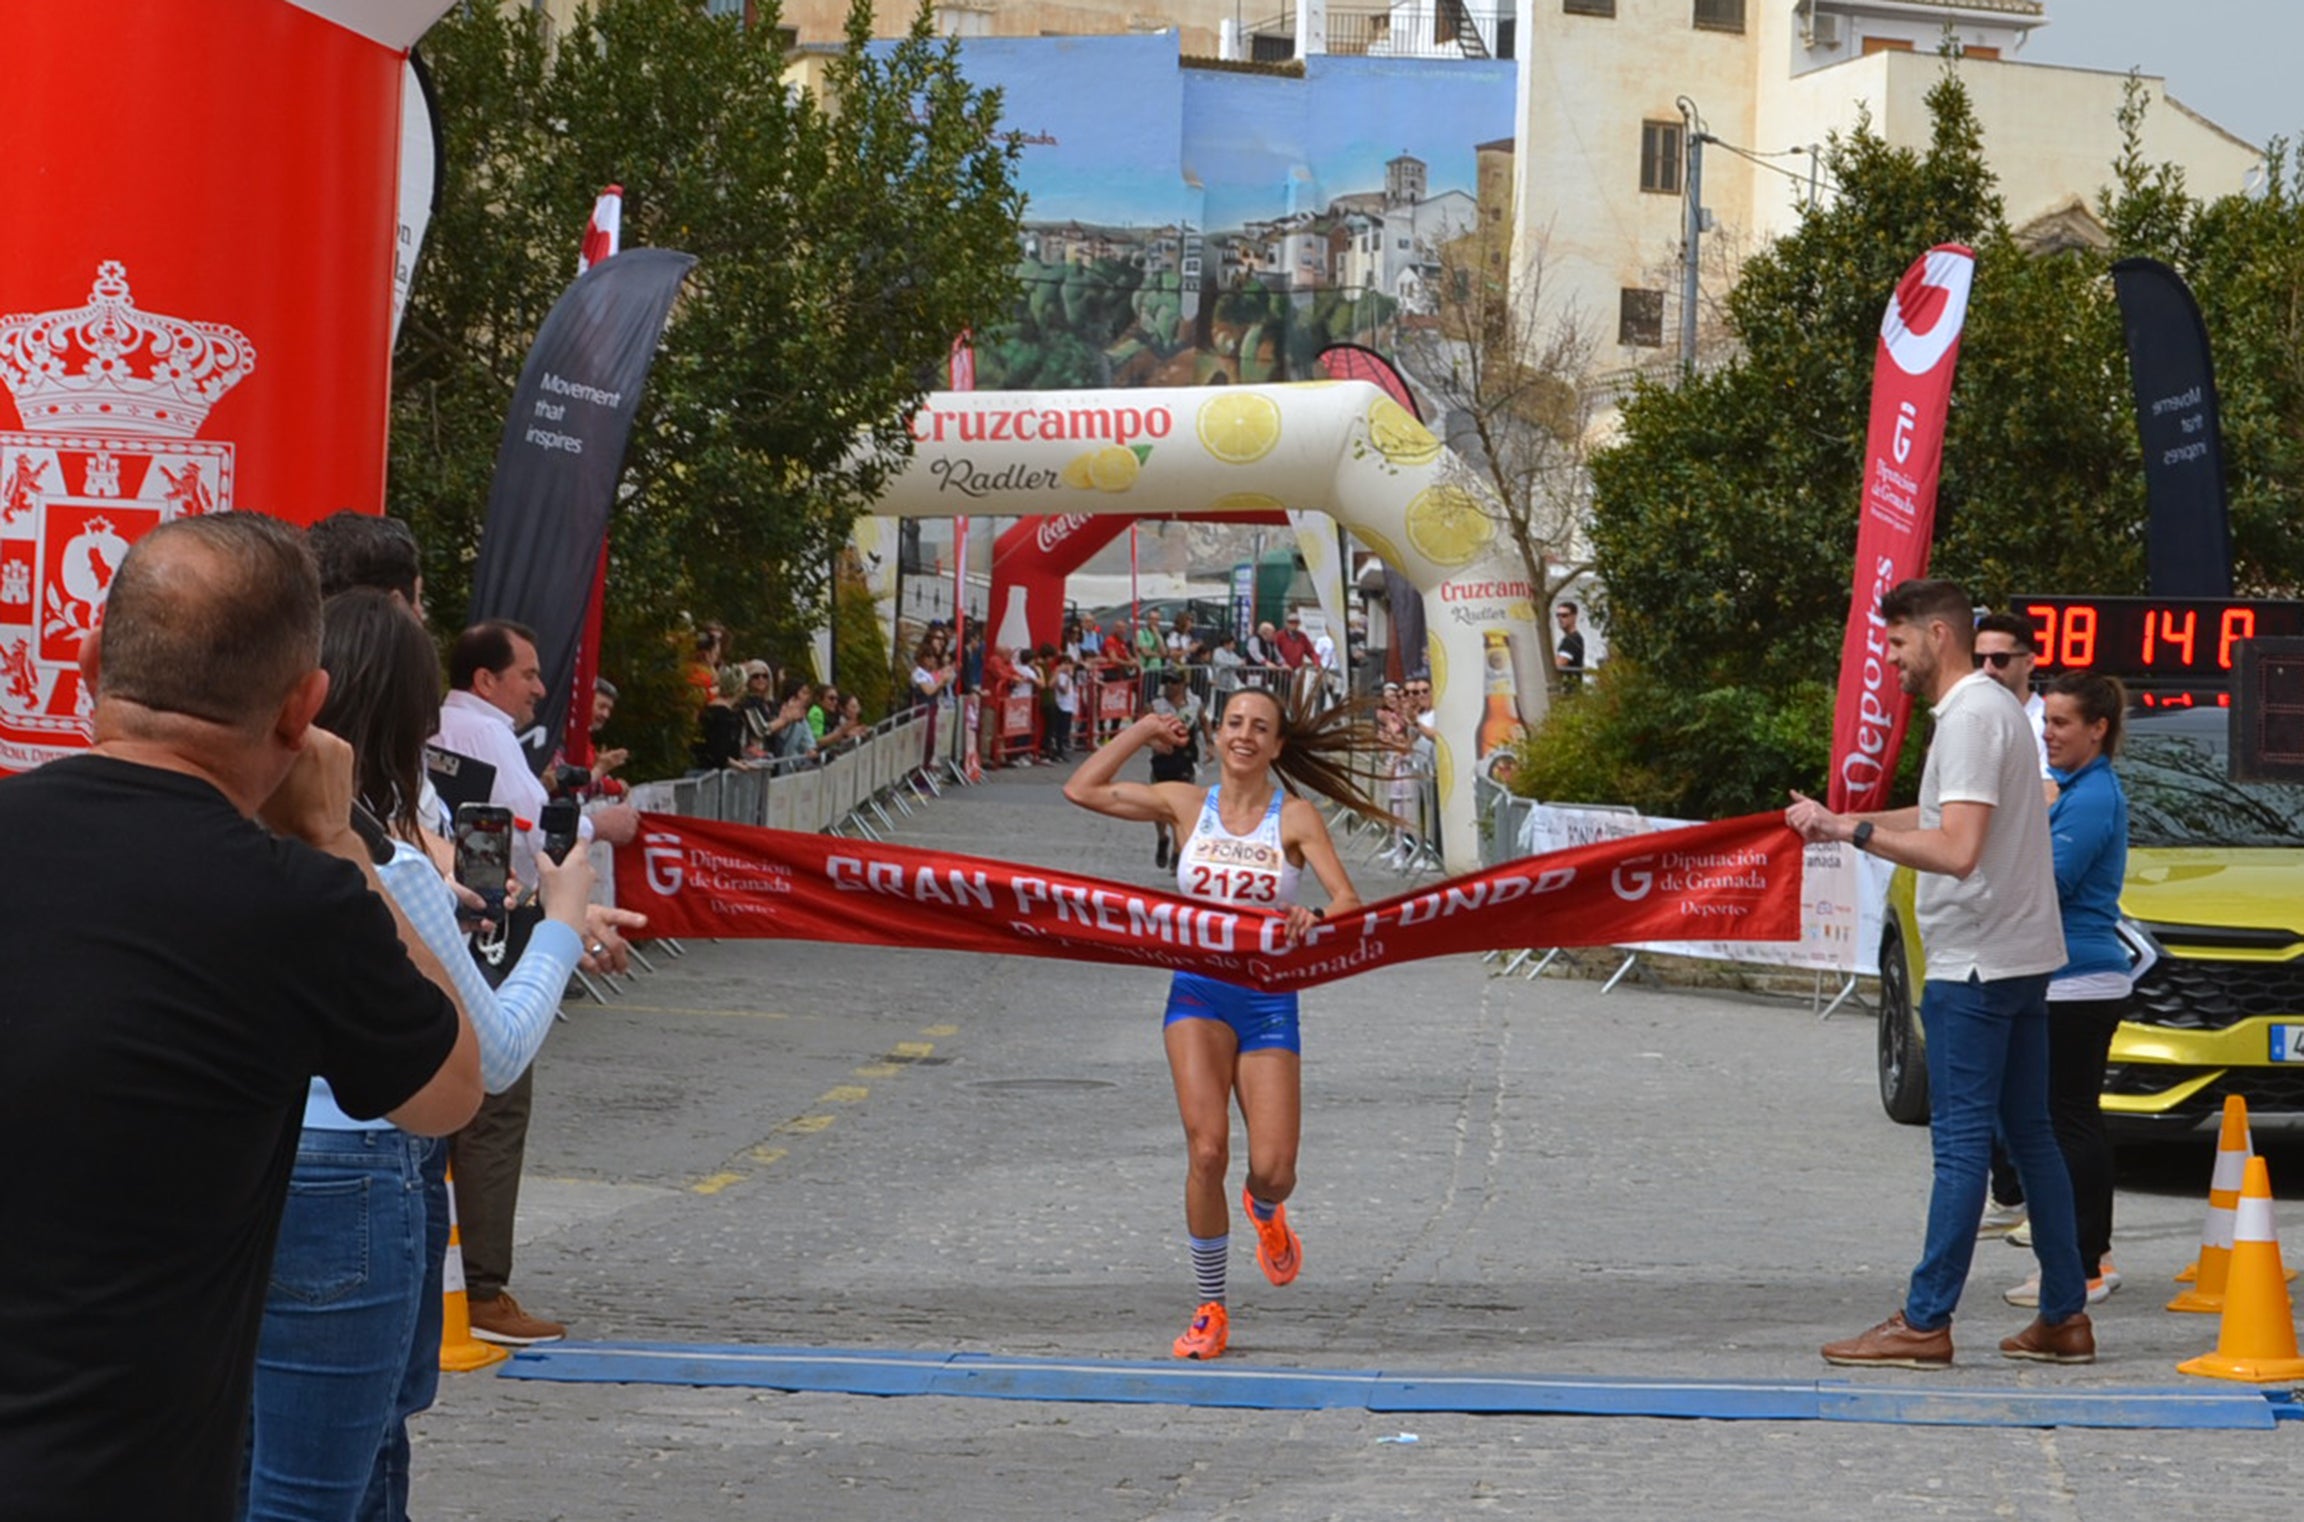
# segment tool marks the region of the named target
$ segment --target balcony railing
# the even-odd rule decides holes
[[[1421,0],[1410,4],[1345,8],[1332,5],[1326,11],[1327,54],[1391,57],[1486,59],[1497,55],[1462,0]],[[1295,56],[1296,14],[1292,10],[1250,28],[1251,59],[1260,62],[1280,62]]]

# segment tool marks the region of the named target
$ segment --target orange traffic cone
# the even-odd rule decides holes
[[[2225,1122],[2220,1134],[2218,1159],[2212,1183],[2209,1230],[2204,1232],[2204,1240],[2216,1226],[2214,1191],[2219,1188],[2228,1189],[2236,1202],[2239,1183],[2244,1175],[2245,1158],[2254,1156],[2252,1130],[2248,1122],[2245,1101],[2240,1095],[2230,1095],[2225,1102]],[[2239,1155],[2227,1163],[2232,1114],[2236,1111],[2239,1118]],[[2174,1275],[2174,1281],[2183,1284],[2197,1283],[2200,1262],[2197,1258]],[[2286,1270],[2286,1279],[2292,1282],[2298,1277],[2298,1270]]]
[[[2215,1313],[2223,1309],[2234,1227],[2234,1216],[2252,1147],[2244,1099],[2236,1094],[2226,1098],[2199,1255],[2192,1270],[2192,1286],[2167,1304],[2168,1311]]]
[[[2276,1233],[2268,1169],[2262,1158],[2251,1158],[2246,1162],[2243,1188],[2235,1215],[2219,1341],[2215,1352],[2179,1364],[2179,1372],[2248,1382],[2284,1382],[2304,1378],[2304,1358],[2299,1357],[2293,1314]]]
[[[452,1170],[447,1191],[450,1227],[443,1269],[443,1326],[439,1365],[445,1372],[466,1372],[485,1368],[510,1358],[507,1349],[477,1340],[471,1333],[468,1298],[455,1205]]]

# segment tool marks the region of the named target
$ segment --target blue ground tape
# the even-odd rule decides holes
[[[1471,1377],[1421,1376],[1384,1379],[1377,1384],[1367,1408],[1377,1412],[1456,1412],[1480,1414],[1552,1414],[1615,1415],[1732,1420],[1812,1420],[1818,1418],[1818,1391],[1814,1384],[1586,1377]]]
[[[1266,1369],[1236,1365],[1177,1363],[1072,1362],[959,1355],[942,1370],[932,1393],[1003,1399],[1154,1404],[1282,1410],[1366,1409],[1375,1375],[1367,1373]]]
[[[1188,1364],[1013,1358],[967,1353],[646,1344],[564,1343],[520,1350],[502,1370],[503,1377],[555,1381],[740,1387],[882,1396],[923,1395],[1057,1402],[1127,1403],[1281,1410],[1358,1409],[1384,1413],[1557,1414],[1724,1420],[1827,1421],[1932,1425],[2267,1430],[2293,1411],[2290,1397],[2243,1387],[1969,1389],[1940,1382],[1902,1383],[1716,1381],[1588,1376],[1459,1376],[1260,1368],[1236,1363]]]

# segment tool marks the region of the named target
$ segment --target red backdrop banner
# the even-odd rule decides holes
[[[1788,941],[1798,938],[1804,847],[1778,814],[1756,815],[1527,858],[1423,888],[1322,922],[1301,946],[1283,946],[1282,918],[1055,870],[899,846],[645,813],[638,848],[616,852],[617,902],[648,914],[650,934],[678,937],[777,938],[1050,957],[1184,969],[1272,989],[1306,988],[1377,966],[1500,948],[1600,945],[1656,940]]]
[[[404,52],[284,0],[202,0],[199,5],[77,0],[0,5],[0,49],[14,80],[0,191],[11,236],[0,260],[0,771],[24,770],[86,744],[85,700],[75,658],[128,545],[158,523],[188,514],[249,509],[305,523],[341,509],[380,511],[383,496]],[[423,26],[409,6],[348,5],[337,10]]]
[[[1908,268],[1887,305],[1877,346],[1852,594],[1839,674],[1828,802],[1833,811],[1860,812],[1886,808],[1910,706],[1886,657],[1885,628],[1877,613],[1880,597],[1901,581],[1925,575],[1932,535],[1946,418],[1974,265],[1970,249],[1940,244]]]

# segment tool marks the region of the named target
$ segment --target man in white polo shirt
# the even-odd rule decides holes
[[[1796,794],[1786,822],[1811,841],[1843,841],[1916,871],[1918,922],[1928,966],[1923,992],[1934,1173],[1924,1252],[1899,1313],[1856,1337],[1824,1346],[1831,1364],[1942,1368],[1952,1362],[1951,1320],[1970,1270],[1996,1125],[2013,1158],[2031,1211],[2034,1250],[2042,1269],[2038,1317],[1999,1345],[2004,1357],[2061,1363],[2091,1363],[2095,1354],[2070,1183],[2053,1135],[2048,1111],[2046,985],[2066,959],[2037,750],[2020,701],[1974,662],[1973,606],[1961,588],[1947,581],[1903,581],[1880,601],[1887,651],[1906,694],[1932,700],[1935,726],[1917,808],[1841,817]]]

